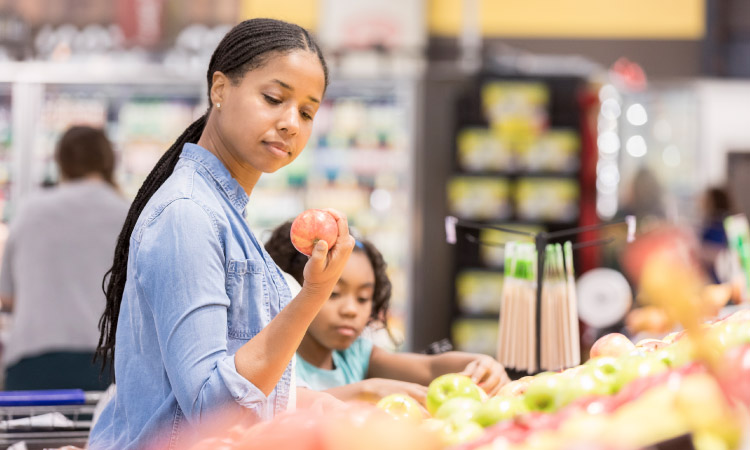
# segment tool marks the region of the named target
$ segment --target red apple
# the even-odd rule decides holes
[[[525,392],[529,384],[534,380],[534,376],[526,376],[516,380],[512,381],[503,386],[499,391],[497,395],[507,397],[518,397],[522,396]]]
[[[590,357],[593,358],[603,356],[608,356],[617,357],[625,355],[629,353],[635,349],[635,345],[625,336],[619,333],[610,333],[599,338],[593,345],[590,351]]]
[[[327,211],[319,209],[310,209],[305,211],[296,217],[291,226],[290,235],[291,240],[295,248],[303,254],[310,256],[314,248],[318,241],[323,240],[327,242],[329,249],[333,247],[336,242],[338,234],[338,225],[335,217]]]
[[[640,349],[646,352],[652,352],[661,349],[669,344],[659,339],[652,339],[643,339],[635,344],[636,348]]]

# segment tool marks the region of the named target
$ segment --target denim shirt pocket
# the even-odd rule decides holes
[[[268,286],[263,261],[249,260],[229,260],[226,282],[226,289],[230,302],[228,313],[228,337],[239,339],[250,339],[270,321],[270,308]]]

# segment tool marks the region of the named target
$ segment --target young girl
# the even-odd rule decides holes
[[[315,390],[323,390],[342,400],[359,399],[373,401],[392,393],[405,392],[423,403],[428,384],[436,377],[445,373],[460,372],[469,376],[490,395],[494,394],[509,380],[502,366],[490,356],[456,352],[450,352],[432,356],[410,353],[392,353],[382,349],[359,335],[372,320],[385,322],[391,293],[391,285],[386,273],[386,265],[380,252],[367,240],[358,240],[355,247],[329,300],[321,309],[307,331],[297,352],[297,375],[301,385],[306,385]],[[301,283],[307,258],[293,247],[290,238],[291,222],[287,222],[274,230],[266,245],[266,249],[279,267]]]
[[[295,160],[305,146],[328,82],[326,64],[318,47],[304,28],[271,19],[253,19],[238,24],[222,39],[211,58],[207,73],[209,110],[182,134],[149,174],[132,205],[120,235],[106,288],[107,306],[100,323],[99,354],[106,362],[114,358],[117,391],[92,430],[89,448],[125,449],[154,447],[185,448],[194,440],[194,426],[219,411],[224,419],[248,422],[269,418],[287,408],[292,388],[291,361],[308,327],[330,295],[354,246],[344,215],[331,210],[338,223],[338,239],[330,251],[324,242],[318,244],[303,270],[302,290],[293,300],[281,273],[251,232],[245,220],[245,208],[260,174],[273,172]]]

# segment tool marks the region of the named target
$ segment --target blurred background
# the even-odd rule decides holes
[[[210,54],[226,31],[242,19],[270,16],[295,22],[313,31],[323,46],[333,77],[307,149],[293,165],[263,178],[254,193],[248,217],[253,229],[264,241],[268,230],[310,207],[334,207],[346,212],[357,231],[372,240],[385,256],[394,288],[391,328],[398,348],[419,351],[447,337],[457,349],[495,354],[497,344],[499,303],[505,275],[502,246],[485,244],[507,238],[488,229],[459,230],[455,245],[446,243],[445,217],[450,215],[481,224],[502,224],[538,233],[596,224],[635,214],[640,233],[661,223],[679,224],[701,238],[710,221],[734,213],[750,213],[750,200],[743,196],[750,186],[750,2],[741,0],[357,0],[0,0],[0,215],[3,233],[28,194],[58,181],[52,152],[61,133],[74,123],[103,127],[114,143],[118,159],[117,182],[131,199],[155,162],[190,122],[207,108],[205,72]],[[579,291],[582,313],[592,319],[581,323],[585,346],[606,328],[623,329],[631,295],[600,296]],[[576,275],[601,267],[620,268],[624,242],[619,231],[599,231],[578,238],[618,237],[611,245],[587,247],[575,253]],[[623,313],[600,321],[596,308],[586,310],[589,297]],[[731,281],[713,257],[706,264],[717,284]],[[719,188],[733,202],[716,206],[707,192]],[[650,330],[636,327],[629,334]]]

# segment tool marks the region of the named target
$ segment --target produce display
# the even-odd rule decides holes
[[[595,356],[583,364],[558,372],[545,372],[513,381],[504,386],[496,396],[490,398],[466,376],[451,373],[436,378],[429,386],[424,407],[406,394],[394,394],[382,399],[377,405],[354,404],[323,414],[314,408],[281,415],[270,422],[247,428],[235,427],[222,435],[202,441],[192,448],[357,449],[381,448],[408,449],[453,448],[463,450],[582,448],[601,449],[624,449],[643,448],[686,435],[697,450],[739,449],[750,423],[750,310],[741,310],[724,319],[702,324],[700,340],[713,350],[715,365],[700,360],[696,338],[685,331],[668,335],[663,340],[647,339],[634,344],[620,334],[605,335],[596,342],[592,350]]]

